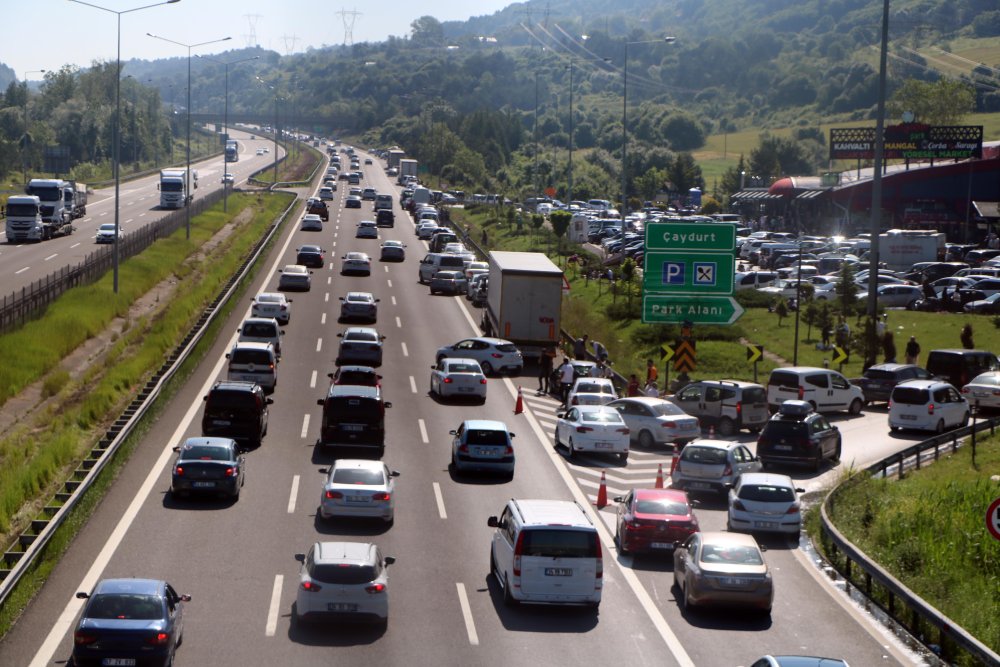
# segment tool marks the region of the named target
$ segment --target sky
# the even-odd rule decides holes
[[[444,22],[491,14],[515,2],[511,0],[354,0],[333,3],[316,0],[180,0],[176,3],[121,14],[121,56],[124,61],[134,58],[150,60],[188,55],[186,48],[146,36],[148,32],[189,45],[231,37],[228,41],[192,49],[193,54],[210,55],[255,45],[283,54],[345,43],[345,20],[352,28],[353,43],[384,41],[388,36],[408,37],[411,22],[426,14]],[[67,64],[88,67],[96,60],[111,61],[115,60],[117,15],[67,0],[5,0],[3,10],[5,30],[0,46],[0,61],[13,69],[18,79],[41,80],[40,70],[57,70]],[[91,3],[118,12],[153,4],[157,0],[95,0]],[[54,29],[59,39],[39,38]]]

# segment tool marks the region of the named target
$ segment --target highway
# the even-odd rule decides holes
[[[459,297],[431,296],[415,277],[426,243],[417,241],[409,217],[396,206],[396,228],[380,228],[380,236],[408,243],[405,263],[378,262],[378,241],[354,239],[355,222],[374,218],[369,201],[360,210],[340,208],[347,189],[342,181],[329,220],[319,234],[288,227],[248,294],[277,287],[278,269],[293,261],[297,246],[316,242],[328,250],[327,268],[314,270],[311,292],[293,294],[292,317],[286,332],[268,434],[261,447],[248,453],[247,483],[238,503],[203,500],[176,501],[169,496],[171,447],[199,432],[203,396],[215,379],[224,375],[224,355],[233,338],[216,341],[207,359],[161,416],[63,561],[0,646],[0,665],[64,665],[71,655],[73,627],[83,603],[73,595],[105,577],[136,576],[163,578],[194,598],[186,607],[186,630],[176,665],[326,665],[332,662],[433,665],[748,665],[767,652],[838,656],[857,666],[919,664],[830,585],[795,544],[764,538],[777,592],[770,620],[733,610],[682,614],[673,596],[670,558],[619,556],[612,543],[614,504],[600,511],[593,507],[600,470],[607,471],[610,498],[631,487],[652,486],[658,464],[669,470],[670,455],[663,451],[633,451],[626,467],[593,457],[571,465],[553,446],[556,400],[534,395],[535,377],[490,379],[485,405],[444,404],[428,396],[429,373],[436,348],[478,333],[479,312]],[[351,290],[371,291],[381,300],[377,327],[386,337],[383,388],[388,401],[386,462],[399,472],[395,524],[390,528],[358,522],[325,523],[315,516],[323,478],[319,470],[332,459],[316,447],[323,396],[336,352],[340,296]],[[603,537],[605,588],[600,612],[544,607],[507,608],[488,570],[490,531],[485,520],[512,497],[574,499],[590,509]],[[290,620],[299,569],[293,556],[318,540],[374,541],[398,561],[389,569],[390,615],[387,631],[358,627],[301,627]],[[484,477],[454,477],[448,472],[450,429],[470,417],[502,419],[516,436],[517,470],[511,482]],[[843,464],[832,471],[793,474],[812,491],[835,479],[853,460],[859,466],[920,438],[889,436],[883,409],[858,417],[834,416],[844,435]],[[374,258],[371,277],[339,276],[340,257],[349,250],[367,251]],[[721,501],[704,500],[695,505],[703,530],[724,529],[726,515]],[[396,193],[375,159],[361,185]],[[525,414],[512,414],[517,385],[525,386]],[[238,309],[225,331],[235,331],[248,309]]]

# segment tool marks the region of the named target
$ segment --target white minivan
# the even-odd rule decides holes
[[[603,561],[599,535],[586,512],[576,502],[560,500],[526,500],[510,499],[500,516],[490,516],[487,525],[495,529],[491,545],[490,568],[503,592],[505,605],[513,606],[521,602],[548,604],[584,605],[596,608],[600,605],[603,585]]]
[[[799,400],[809,402],[815,411],[822,413],[846,410],[853,415],[860,414],[865,402],[864,394],[861,388],[852,384],[839,372],[817,367],[787,367],[773,370],[767,383],[767,403],[772,412],[776,412],[782,403],[787,400]]]
[[[888,417],[890,430],[909,429],[931,431],[941,433],[950,428],[967,425],[970,418],[970,407],[967,401],[955,387],[948,383],[938,380],[909,380],[896,385],[890,395]]]
[[[277,356],[273,347],[270,343],[256,342],[237,342],[226,356],[229,361],[228,365],[227,380],[232,381],[240,381],[253,382],[259,385],[267,392],[273,392],[277,382],[276,370],[277,362]]]

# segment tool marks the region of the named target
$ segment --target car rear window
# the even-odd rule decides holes
[[[255,364],[265,366],[269,365],[272,361],[271,354],[265,350],[259,350],[237,349],[231,355],[230,362],[237,364]]]
[[[324,583],[346,585],[355,585],[369,583],[377,578],[377,573],[375,567],[368,565],[363,565],[343,563],[333,564],[319,564],[313,563],[310,568],[309,574],[312,579]]]
[[[442,257],[440,261],[440,266],[456,267],[460,268],[464,267],[464,259],[460,257],[454,256],[449,257]]]
[[[589,382],[587,383],[578,383],[575,390],[579,393],[610,393],[610,388],[600,383]]]
[[[636,504],[636,512],[644,514],[685,515],[689,514],[689,508],[683,503],[674,501],[662,500],[639,500]]]
[[[377,342],[377,335],[372,332],[364,331],[355,331],[345,334],[344,339],[345,342],[351,341],[352,342]]]
[[[1000,385],[1000,376],[993,374],[984,374],[976,377],[972,380],[971,384],[994,386]]]
[[[773,371],[768,382],[771,384],[787,388],[797,388],[799,385],[799,377],[797,374],[793,373],[777,371]]]
[[[749,546],[737,545],[719,545],[707,544],[702,548],[701,561],[705,563],[754,565],[762,565],[763,561],[758,550]]]
[[[375,386],[375,377],[372,373],[361,371],[342,371],[338,377],[337,384],[350,385]]]
[[[897,386],[893,391],[891,398],[892,403],[915,405],[926,405],[930,400],[928,389],[909,387],[901,387]]]
[[[808,432],[805,422],[779,419],[770,421],[766,424],[763,433],[767,438],[797,436],[804,435]]]
[[[652,407],[658,416],[687,416],[681,408],[671,403],[666,402]]]
[[[131,594],[103,594],[93,597],[86,613],[88,618],[103,619],[153,620],[163,618],[163,612],[162,603],[159,597],[151,595]]]
[[[541,528],[523,530],[522,555],[529,556],[557,558],[595,558],[599,556],[598,540],[596,532],[579,530],[556,530]]]
[[[231,460],[229,448],[225,447],[208,445],[195,445],[184,447],[181,452],[181,456],[182,460],[207,460],[224,461]]]
[[[713,464],[724,464],[727,460],[727,454],[726,450],[713,447],[695,446],[689,445],[682,450],[681,456],[681,460],[694,463]]]
[[[385,482],[383,473],[379,470],[351,468],[341,468],[335,470],[331,480],[332,482],[340,484],[365,485],[380,485]]]
[[[504,344],[496,344],[495,349],[501,352],[509,353],[516,352],[517,350],[516,346],[510,343]],[[586,375],[587,373],[580,373],[580,367],[575,367],[575,372],[579,375]]]
[[[896,376],[895,372],[881,369],[871,369],[871,368],[864,372],[863,378],[871,380],[895,380]]]
[[[243,326],[243,335],[245,336],[261,338],[272,338],[277,336],[277,330],[274,324],[266,323],[250,323]]]
[[[449,363],[447,366],[447,371],[451,373],[478,373],[482,371],[477,365],[466,363]]]
[[[739,498],[744,500],[766,502],[790,502],[795,500],[794,492],[791,488],[779,486],[767,485],[755,485],[751,484],[742,486],[739,493]]]
[[[507,445],[507,433],[499,430],[485,429],[471,429],[466,432],[466,440],[467,444],[476,445]]]
[[[585,411],[581,412],[581,420],[586,422],[601,423],[622,423],[622,418],[619,412],[612,410],[606,411]]]
[[[365,422],[370,423],[379,421],[383,417],[377,400],[360,397],[337,397],[328,400],[328,422],[339,422],[358,423]]]
[[[747,403],[766,403],[766,391],[760,387],[752,387],[750,388],[744,388],[742,392],[742,402]]]
[[[244,411],[250,411],[256,407],[257,397],[253,394],[247,391],[233,391],[215,390],[210,393],[207,402],[206,411],[210,414],[219,412]]]

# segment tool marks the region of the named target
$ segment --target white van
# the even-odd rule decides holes
[[[822,413],[845,410],[855,415],[861,413],[865,400],[862,388],[852,384],[839,372],[817,367],[787,367],[773,370],[767,383],[767,403],[772,412],[776,411],[785,400],[799,400],[809,402],[815,411]]]
[[[906,429],[930,431],[941,433],[948,429],[967,426],[970,418],[970,407],[968,402],[956,388],[949,383],[938,380],[910,380],[898,384],[893,388],[889,402],[888,422],[891,431]]]
[[[576,502],[559,500],[523,500],[511,499],[500,516],[490,516],[487,525],[495,529],[491,546],[490,569],[503,591],[505,605],[513,606],[521,602],[549,604],[575,604],[597,608],[600,604],[603,585],[603,561],[599,535],[586,512]]]
[[[438,271],[445,270],[464,271],[465,258],[460,255],[433,252],[428,254],[421,260],[418,271],[418,282],[425,285]]]
[[[276,370],[277,358],[273,347],[270,343],[252,342],[237,342],[226,357],[229,361],[227,379],[231,381],[240,381],[253,382],[259,385],[267,392],[272,392],[276,386],[277,380]]]
[[[280,327],[275,318],[252,317],[244,320],[238,331],[239,335],[238,342],[252,342],[269,343],[273,346],[276,356],[280,358],[281,354],[281,337],[285,332]]]

